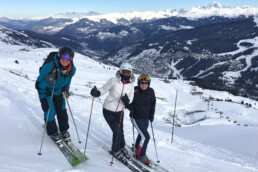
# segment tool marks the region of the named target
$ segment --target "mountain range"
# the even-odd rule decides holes
[[[29,44],[39,48],[42,47],[53,47],[70,46],[78,52],[105,63],[111,63],[117,65],[124,61],[130,62],[137,73],[147,73],[154,76],[165,78],[189,79],[194,80],[202,87],[229,91],[237,95],[247,96],[251,98],[258,99],[258,55],[257,46],[258,33],[257,20],[258,8],[247,6],[231,8],[226,7],[216,2],[214,3],[187,9],[152,12],[136,12],[126,13],[100,14],[95,12],[83,13],[70,13],[60,14],[47,18],[34,20],[30,19],[23,20],[9,19],[4,17],[0,18],[0,32],[6,36],[1,36],[0,39],[11,44]]]

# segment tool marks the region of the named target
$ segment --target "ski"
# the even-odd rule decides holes
[[[129,168],[127,169],[129,169],[133,172],[142,172],[139,170],[131,164],[127,161],[129,160],[123,160],[119,159],[114,156],[114,158],[115,158],[122,163],[127,167]],[[111,151],[107,151],[112,155],[113,156]]]
[[[89,159],[89,158],[80,151],[71,141],[64,141],[67,145],[72,151],[76,157],[81,161],[79,162],[82,162]]]
[[[139,169],[143,172],[150,172],[150,171],[140,164],[139,165],[138,161],[135,160],[131,157],[130,161],[128,158],[127,160],[131,162]]]
[[[73,167],[86,160],[88,160],[88,156],[87,158],[70,140],[70,142],[66,142],[63,138],[60,142],[57,143],[50,137],[52,141],[56,144],[63,154],[68,161]],[[45,129],[45,125],[44,123],[42,127]]]
[[[130,170],[133,172],[142,172],[138,169],[136,168],[138,167],[136,167],[130,163],[129,164],[128,160],[123,161],[119,159],[118,159],[115,157],[113,157],[123,164]],[[112,152],[107,148],[105,147],[103,147],[103,149],[113,156]]]
[[[133,157],[133,161],[134,160],[145,166],[150,168],[154,170],[154,171],[161,172],[169,172],[169,171],[158,164],[152,160],[150,160],[150,164],[148,165],[145,164],[140,161],[134,157],[134,152],[132,151],[132,147],[127,145],[127,149],[130,156]]]
[[[76,158],[72,152],[64,145],[66,145],[64,141],[62,139],[61,141],[57,143],[51,138],[51,139],[57,146],[60,150],[71,165],[71,166],[75,167],[74,166],[78,165],[81,161],[77,158]]]

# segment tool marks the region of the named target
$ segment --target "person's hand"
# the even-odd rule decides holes
[[[133,118],[133,113],[134,112],[130,111],[129,116],[131,118]]]
[[[150,122],[153,122],[154,118],[154,115],[151,115],[149,118]]]
[[[46,76],[45,79],[48,84],[53,84],[54,81],[60,78],[60,70],[59,69],[55,69],[52,73]]]
[[[94,97],[99,97],[100,95],[100,91],[98,90],[97,89],[95,85],[93,89],[92,89],[90,94]]]
[[[124,103],[125,107],[128,107],[130,101],[127,95],[128,94],[124,94],[126,95],[121,97],[121,101]]]
[[[68,99],[70,95],[69,90],[70,87],[68,86],[66,86],[62,88],[62,94],[64,99],[67,100]]]

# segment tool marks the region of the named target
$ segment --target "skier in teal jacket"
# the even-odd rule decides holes
[[[70,140],[70,135],[68,131],[69,127],[68,121],[68,117],[66,109],[66,104],[65,99],[69,98],[69,91],[71,80],[75,73],[76,69],[73,63],[74,51],[69,47],[63,47],[57,52],[51,52],[40,69],[40,73],[36,81],[36,86],[41,104],[42,109],[44,112],[44,118],[46,125],[46,130],[48,135],[50,135],[57,143],[62,137],[65,139]],[[55,120],[55,113],[57,116],[57,118],[61,135],[58,133],[58,129]],[[52,92],[53,90],[53,98],[49,114],[48,113],[49,108],[51,99]],[[49,116],[47,120],[47,115]]]

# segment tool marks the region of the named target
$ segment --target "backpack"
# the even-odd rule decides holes
[[[39,69],[39,73],[40,72],[43,66],[48,63],[52,61],[52,67],[51,74],[53,72],[56,67],[55,60],[54,62],[54,58],[56,54],[57,53],[59,52],[50,52],[46,59],[44,61],[42,65]]]

